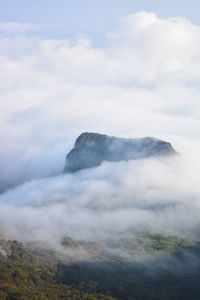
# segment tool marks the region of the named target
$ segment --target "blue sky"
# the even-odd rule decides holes
[[[60,38],[72,36],[81,33],[85,33],[91,35],[94,41],[99,42],[104,38],[105,33],[117,28],[121,18],[125,16],[142,10],[155,12],[158,16],[162,18],[174,16],[181,16],[187,18],[196,24],[200,24],[199,13],[200,4],[198,0],[167,0],[169,1],[161,0],[5,0],[0,0],[0,22],[27,22],[46,25],[45,34],[54,38]]]

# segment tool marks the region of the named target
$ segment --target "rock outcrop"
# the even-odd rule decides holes
[[[73,172],[89,168],[98,166],[104,161],[124,161],[140,159],[156,156],[164,156],[169,155],[177,153],[173,148],[170,143],[154,138],[150,137],[130,139],[123,138],[119,138],[102,134],[85,132],[80,135],[76,140],[74,148],[67,154],[66,158],[66,162],[64,172]]]

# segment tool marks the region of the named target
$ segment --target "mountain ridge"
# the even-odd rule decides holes
[[[176,154],[176,152],[170,143],[157,139],[153,137],[133,138],[122,138],[111,136],[104,134],[95,133],[91,132],[85,132],[78,136],[75,142],[74,148],[67,154],[64,172],[69,173],[93,167],[97,167],[104,161],[111,161],[115,162],[120,161],[126,161],[147,158],[147,157],[164,156],[174,154]]]

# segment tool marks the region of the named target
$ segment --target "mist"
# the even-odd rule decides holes
[[[94,47],[89,36],[81,35],[74,40],[46,40],[40,36],[38,27],[35,35],[29,33],[27,24],[25,32],[17,32],[18,25],[12,33],[10,25],[0,37],[1,44],[0,51],[1,72],[0,77],[0,116],[1,124],[0,139],[1,143],[0,152],[0,237],[19,240],[24,242],[43,241],[50,245],[58,245],[65,236],[81,239],[104,241],[120,233],[131,230],[137,234],[147,230],[156,233],[182,234],[199,237],[200,213],[200,188],[198,182],[200,167],[199,119],[200,39],[200,28],[183,18],[175,18],[161,19],[153,13],[141,12],[126,17],[122,20],[117,31],[108,34],[107,43],[103,49]],[[63,174],[66,154],[70,151],[78,135],[85,131],[98,132],[128,138],[151,136],[170,142],[179,154],[175,157],[161,158],[151,158],[126,162],[105,162],[99,167],[80,171],[73,174]]]
[[[59,244],[66,235],[76,239],[81,239],[100,241],[105,241],[130,230],[137,235],[144,232],[188,235],[199,238],[200,208],[199,201],[200,189],[195,179],[199,166],[192,159],[188,165],[184,161],[185,157],[181,155],[176,157],[154,158],[125,162],[104,162],[101,166],[81,171],[71,174],[64,174],[50,178],[33,180],[3,193],[0,197],[0,207],[1,233],[10,239],[15,239],[23,241],[44,241],[51,245]]]

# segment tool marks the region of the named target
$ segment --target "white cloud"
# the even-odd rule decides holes
[[[185,183],[191,196],[200,166],[196,165],[194,176],[190,178],[187,173],[193,171],[187,162],[192,159],[197,160],[198,151],[192,151],[199,148],[200,111],[199,107],[200,89],[199,83],[200,75],[200,27],[194,25],[182,18],[161,19],[153,13],[142,12],[123,18],[120,30],[111,35],[107,45],[101,49],[94,47],[89,39],[81,37],[75,43],[67,40],[46,40],[39,37],[22,36],[17,34],[9,37],[2,37],[0,41],[0,93],[0,145],[0,185],[2,189],[36,178],[59,174],[63,169],[66,152],[73,146],[74,139],[83,131],[95,131],[125,137],[155,136],[171,141],[176,149],[183,154],[181,183],[177,192],[172,189],[178,200]],[[27,226],[35,226],[35,217],[43,214],[42,210],[32,211],[31,204],[41,200],[43,204],[51,198],[52,186],[56,201],[64,198],[71,190],[67,180],[72,184],[72,189],[77,186],[72,179],[63,178],[57,179],[49,179],[50,184],[43,180],[31,183],[2,195],[9,202],[11,196],[11,207],[2,203],[1,218],[16,215],[13,221],[23,219]],[[158,173],[153,173],[151,179],[155,181],[161,176],[157,190],[163,193],[178,179],[177,173],[169,175],[169,171],[165,170],[156,162],[152,170],[158,169]],[[143,191],[148,194],[148,165],[138,167],[139,177],[135,172],[133,178],[141,189],[137,191],[139,195]],[[107,188],[103,179],[94,183],[91,178],[91,184],[87,181],[88,189],[94,190],[90,195],[103,188],[110,193],[115,185]],[[79,189],[83,194],[83,211],[77,211],[77,220],[84,217],[84,208],[90,199],[84,186]],[[50,206],[45,213],[44,222],[49,222],[55,210],[59,220],[61,207]],[[17,33],[30,29],[28,25],[6,25],[0,27]],[[167,223],[177,210],[180,214],[182,208],[174,211],[168,208]],[[28,199],[21,210],[15,206],[15,199],[18,205]],[[141,221],[151,212],[142,210]],[[161,213],[160,218],[159,225],[166,220]],[[109,173],[107,169],[102,173],[107,179]],[[85,184],[80,178],[76,178],[81,186]],[[105,214],[105,225],[109,218],[109,214]],[[124,188],[119,191],[119,201]],[[196,191],[195,198],[199,197],[199,191]],[[193,206],[198,212],[198,203]],[[151,195],[143,201],[151,200]],[[60,219],[65,225],[64,216]],[[4,225],[10,223],[3,219]],[[132,192],[124,182],[125,187]],[[82,203],[74,202],[77,206]],[[191,223],[193,210],[190,216]],[[183,210],[186,206],[184,201]],[[86,201],[84,197],[89,197]]]

